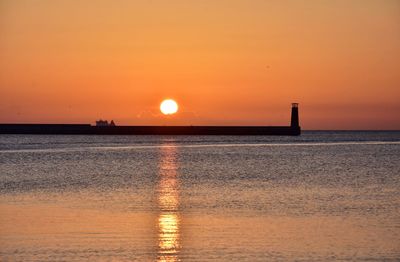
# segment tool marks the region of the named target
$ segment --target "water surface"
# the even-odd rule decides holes
[[[7,261],[61,261],[114,260],[118,261],[239,260],[257,261],[278,260],[400,260],[400,132],[306,132],[300,137],[171,136],[45,136],[0,135],[0,258]]]

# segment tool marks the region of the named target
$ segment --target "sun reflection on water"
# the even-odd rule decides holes
[[[177,147],[166,147],[161,149],[161,158],[159,172],[158,203],[160,211],[158,218],[158,261],[179,261],[178,255],[180,248],[180,239],[179,227],[180,223],[178,211],[179,205],[179,194],[178,190],[179,186],[177,175]]]

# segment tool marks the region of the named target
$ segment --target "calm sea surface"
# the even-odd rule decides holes
[[[46,136],[0,135],[0,261],[86,261],[90,260],[115,261],[192,261],[223,260],[227,261],[312,260],[400,260],[400,132],[305,132],[301,137],[166,136]]]

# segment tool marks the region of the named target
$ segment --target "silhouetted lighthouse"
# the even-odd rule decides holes
[[[299,123],[298,108],[298,103],[292,103],[291,120],[291,127],[299,127]]]
[[[292,103],[291,120],[291,128],[294,130],[298,130],[298,134],[300,134],[301,130],[300,132],[299,120],[298,107],[298,103]]]

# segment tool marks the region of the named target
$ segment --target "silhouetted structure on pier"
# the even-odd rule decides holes
[[[101,126],[105,127],[103,126],[116,126],[113,120],[111,120],[110,124],[107,120],[103,120],[101,119],[96,121],[96,125],[97,127]]]
[[[296,128],[294,127],[299,127],[299,120],[298,107],[298,103],[292,103],[291,121],[291,127]]]
[[[56,134],[71,135],[75,134],[88,135],[247,135],[251,136],[256,135],[271,135],[294,136],[302,134],[299,122],[298,104],[293,102],[291,114],[291,126],[129,126],[101,125],[93,126],[89,124],[0,124],[0,134]]]

